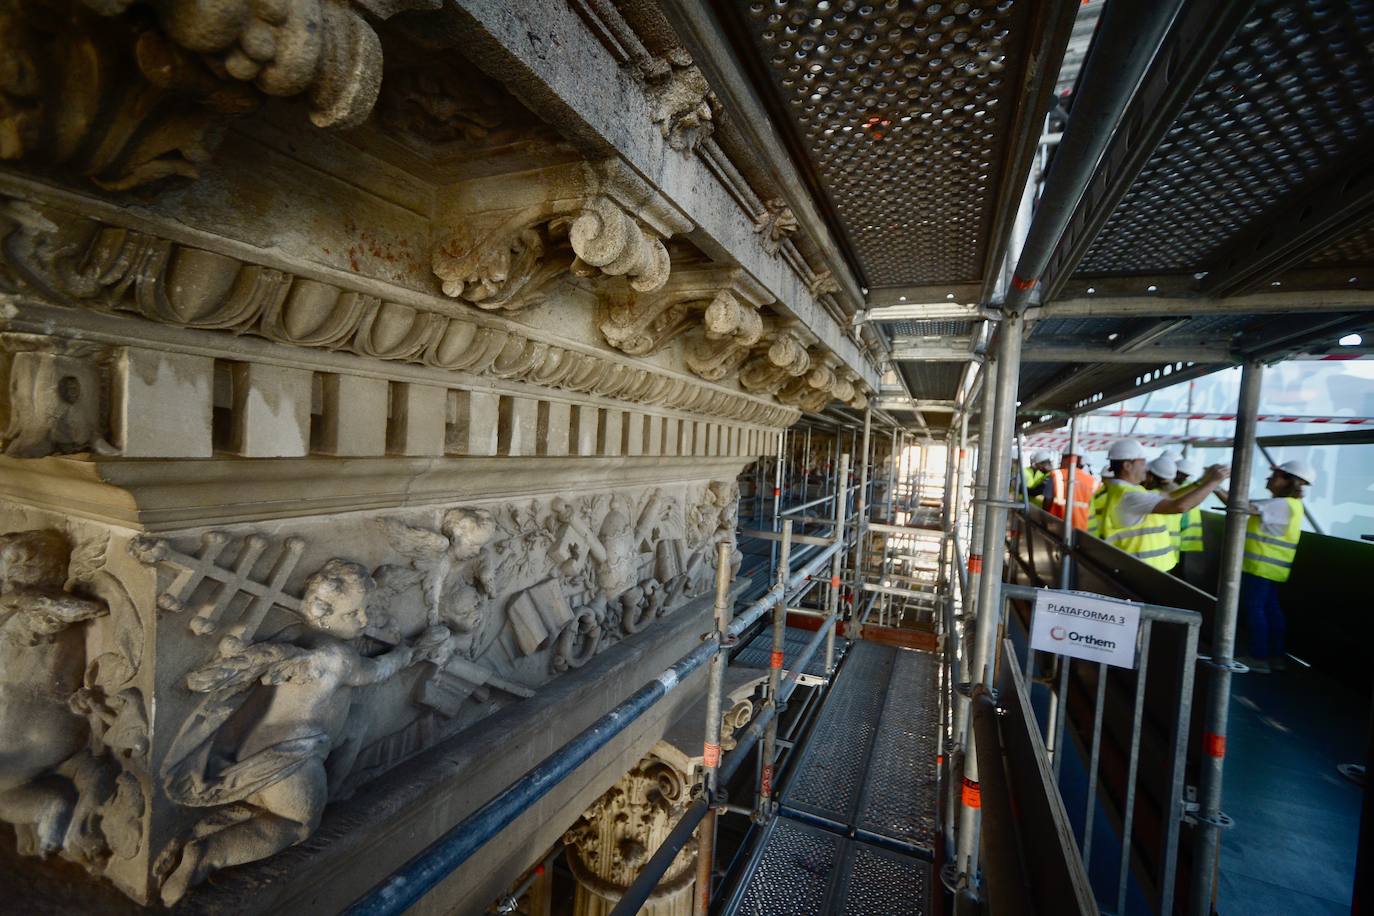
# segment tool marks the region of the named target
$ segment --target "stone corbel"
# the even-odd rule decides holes
[[[740,371],[740,384],[747,390],[754,393],[776,394],[790,379],[804,375],[810,367],[810,357],[798,329],[788,328],[774,332],[766,348],[760,347]]]
[[[847,403],[853,400],[857,391],[856,386],[858,379],[857,375],[847,368],[841,368],[835,374],[830,393],[834,399]]]
[[[748,357],[750,351],[763,337],[763,322],[758,310],[767,294],[751,280],[739,276],[735,285],[717,295],[704,313],[701,328],[689,342],[686,349],[685,362],[692,372],[709,381],[719,381],[735,373]]]
[[[718,299],[723,303],[713,314],[732,311],[732,303],[751,297],[753,284],[738,267],[707,265],[696,267],[676,267],[664,287],[649,293],[640,293],[628,286],[612,291],[600,308],[599,327],[607,343],[625,353],[638,356],[657,352],[675,338],[691,329]]]
[[[121,191],[172,176],[192,178],[208,158],[216,135],[213,129],[227,118],[255,110],[265,97],[304,97],[316,127],[345,128],[361,124],[372,110],[381,80],[382,50],[378,37],[354,3],[343,0],[280,0],[274,4],[237,0],[64,0],[55,3],[20,0],[7,5],[0,37],[0,55],[14,62],[13,77],[0,86],[0,160],[25,160],[72,169],[101,187]],[[359,3],[376,19],[404,9],[437,6],[433,0]],[[156,27],[148,28],[148,18],[132,7],[148,7]]]
[[[693,226],[675,207],[616,160],[590,164],[578,163],[461,182],[441,191],[432,266],[445,294],[485,309],[517,310],[541,301],[544,288],[568,270],[581,277],[604,275],[624,277],[634,290],[648,293],[663,287],[670,273],[670,259],[662,241]]]
[[[349,0],[279,0],[273,4],[245,0],[84,0],[86,5],[102,15],[120,14],[132,6],[150,6],[163,35],[178,47],[198,56],[219,78],[252,84],[263,95],[277,97],[306,96],[311,121],[320,128],[347,128],[363,123],[377,99],[382,73],[382,50],[380,41],[358,7],[381,19],[407,9],[437,8],[435,0],[410,0],[354,3]]]
[[[845,401],[850,407],[856,410],[862,410],[868,407],[869,401],[869,395],[873,391],[870,388],[856,377],[853,382],[854,394]]]
[[[837,378],[835,368],[837,361],[833,354],[820,348],[813,348],[811,355],[812,368],[802,376],[797,377],[787,383],[779,393],[778,398],[782,403],[797,407],[807,412],[815,412],[825,407],[834,396],[832,392]]]

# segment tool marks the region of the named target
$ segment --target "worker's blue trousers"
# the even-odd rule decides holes
[[[1278,593],[1279,583],[1247,573],[1242,573],[1240,597],[1240,602],[1250,634],[1251,655],[1258,659],[1281,657],[1285,654],[1284,640],[1286,627],[1284,615],[1279,603]]]

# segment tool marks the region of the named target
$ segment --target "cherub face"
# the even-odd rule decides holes
[[[307,581],[302,601],[302,609],[309,621],[317,628],[344,639],[351,639],[361,635],[369,622],[366,607],[373,584],[371,576],[358,564],[340,560],[330,560]]]
[[[442,530],[449,539],[451,544],[450,551],[453,557],[458,560],[465,560],[475,558],[491,539],[495,532],[495,520],[491,513],[484,510],[456,509],[445,514]]]
[[[55,531],[39,530],[0,536],[0,591],[12,588],[61,588],[65,581],[70,551],[64,539]]]

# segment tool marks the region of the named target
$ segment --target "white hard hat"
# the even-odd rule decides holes
[[[1156,476],[1163,480],[1169,481],[1173,481],[1177,473],[1176,462],[1166,453],[1157,457],[1147,465],[1148,470]]]
[[[1274,469],[1299,479],[1310,485],[1315,483],[1315,470],[1310,463],[1300,460],[1290,460],[1274,467]]]
[[[1199,476],[1202,470],[1200,464],[1188,458],[1181,458],[1175,462],[1177,471],[1182,472],[1189,479],[1193,479]]]
[[[1053,461],[1053,453],[1047,449],[1037,449],[1031,453],[1031,463],[1036,464],[1047,461]]]
[[[1126,461],[1143,459],[1147,456],[1144,449],[1139,441],[1132,439],[1120,439],[1111,444],[1108,454],[1109,461]]]
[[[1161,456],[1170,458],[1175,461],[1176,464],[1183,457],[1180,451],[1173,449],[1167,449],[1161,452]]]

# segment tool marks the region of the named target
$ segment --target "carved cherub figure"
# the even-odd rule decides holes
[[[486,601],[492,594],[493,566],[485,550],[496,532],[496,522],[490,511],[479,509],[459,508],[445,512],[438,532],[409,526],[394,519],[382,519],[380,523],[394,549],[409,560],[409,573],[402,567],[383,567],[378,574],[386,579],[385,589],[398,593],[419,581],[425,604],[428,622],[432,625],[444,624],[464,634],[477,630]]]
[[[85,663],[85,643],[80,624],[109,612],[104,602],[85,599],[64,590],[73,554],[66,538],[57,530],[47,529],[0,535],[0,819],[15,825],[20,853],[44,856],[64,846],[77,802],[72,776],[76,761],[86,750],[88,729],[85,719],[72,714],[67,699],[81,687]]]
[[[353,644],[368,624],[367,605],[375,583],[363,566],[336,558],[325,563],[306,583],[301,605],[308,632],[290,642],[245,643],[235,636],[222,639],[216,659],[187,675],[187,686],[194,692],[209,695],[172,747],[165,782],[169,796],[184,805],[219,808],[197,825],[189,841],[164,853],[158,867],[168,875],[162,888],[162,898],[169,906],[215,870],[264,858],[306,839],[317,827],[328,797],[327,762],[351,737],[347,728],[353,688],[381,683],[419,660],[444,665],[453,649],[448,630],[433,626],[413,644],[401,644],[377,658],[364,657]],[[252,716],[234,716],[245,705],[253,707]]]

